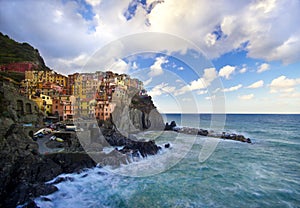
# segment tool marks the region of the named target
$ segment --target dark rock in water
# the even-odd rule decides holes
[[[38,207],[34,201],[30,199],[22,208],[41,208],[39,207]]]
[[[165,129],[167,131],[171,130],[180,133],[192,135],[198,135],[212,137],[217,138],[221,138],[226,139],[239,141],[243,142],[252,143],[250,139],[251,138],[246,138],[242,135],[233,134],[229,134],[225,132],[224,132],[221,134],[216,133],[212,131],[207,131],[209,130],[195,128],[187,127],[177,127],[175,121],[172,121],[170,125],[167,123],[166,122]]]
[[[165,148],[169,148],[170,146],[170,144],[168,142],[166,145],[165,143]]]
[[[167,124],[166,122],[165,129],[164,130],[170,131],[168,130],[173,130],[173,128],[177,126],[175,121],[172,121],[169,126],[168,122]]]
[[[52,201],[52,200],[46,197],[41,197],[41,200],[44,201]]]
[[[84,175],[80,177],[83,178],[84,178],[88,176],[88,174],[84,174]]]
[[[206,136],[210,133],[206,130],[200,129],[199,128],[198,135]]]
[[[70,177],[60,177],[56,178],[54,182],[53,182],[49,184],[53,185],[66,181],[74,181],[74,178]]]
[[[137,150],[141,155],[142,157],[146,157],[149,155],[155,155],[159,151],[159,147],[156,145],[154,141],[151,140],[147,142],[143,141],[132,141],[124,146],[124,148],[120,150],[120,152],[125,153],[126,153],[130,151],[136,152],[135,153],[136,156]]]

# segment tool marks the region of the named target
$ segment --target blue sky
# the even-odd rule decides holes
[[[117,72],[130,74],[143,80],[147,89],[161,112],[187,112],[262,113],[300,113],[300,29],[298,25],[300,20],[300,2],[296,0],[274,0],[248,1],[232,0],[200,1],[177,0],[71,0],[40,1],[30,0],[1,0],[0,5],[0,31],[20,42],[27,42],[39,49],[47,65],[60,73],[69,74],[76,72],[112,69]],[[152,32],[164,34],[154,42],[151,35],[137,36],[135,34]]]

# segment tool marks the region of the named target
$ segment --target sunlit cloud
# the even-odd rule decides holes
[[[231,78],[230,77],[234,72],[236,67],[228,65],[227,65],[223,67],[222,67],[219,72],[219,76],[222,77],[226,78],[227,79]]]
[[[271,93],[284,92],[294,92],[297,85],[300,85],[300,78],[292,79],[288,78],[285,76],[281,76],[272,80],[269,86],[270,87],[270,91]]]
[[[270,69],[270,65],[266,63],[264,63],[260,65],[257,70],[257,73],[261,73]]]
[[[241,88],[242,88],[242,84],[241,84],[228,88],[223,89],[223,92],[229,92],[236,91]]]
[[[245,95],[241,95],[237,97],[241,100],[250,100],[254,98],[254,94],[247,94]]]
[[[264,83],[264,81],[262,80],[258,80],[260,81],[255,82],[252,84],[246,87],[247,88],[253,89],[263,87]]]

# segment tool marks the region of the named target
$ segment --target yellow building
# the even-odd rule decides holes
[[[68,79],[66,76],[59,74],[56,73],[55,76],[55,83],[60,84],[58,85],[62,86],[66,88],[67,87],[67,83]]]
[[[26,87],[27,83],[28,82],[29,82],[31,86],[36,88],[39,89],[40,89],[43,84],[47,82],[59,84],[60,86],[67,87],[68,78],[65,76],[57,73],[51,70],[43,71],[39,70],[41,71],[25,71],[25,81],[23,85],[23,87]]]
[[[44,107],[43,109],[45,113],[49,115],[50,114],[52,114],[52,98],[49,96],[42,94],[41,93],[40,98],[42,98],[43,102],[43,107]]]

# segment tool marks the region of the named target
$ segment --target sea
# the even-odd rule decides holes
[[[56,185],[59,190],[51,195],[38,197],[34,200],[39,207],[46,208],[64,208],[85,207],[89,208],[108,207],[126,207],[130,208],[151,207],[249,207],[257,208],[262,207],[295,208],[300,206],[300,115],[238,114],[221,115],[199,114],[165,114],[164,118],[166,122],[175,121],[178,126],[186,126],[206,129],[217,133],[223,131],[230,133],[241,134],[251,139],[252,144],[235,141],[218,139],[201,136],[179,134],[175,132],[141,132],[136,135],[139,139],[154,139],[162,148],[159,154],[142,159],[131,161],[131,163],[118,168],[108,167],[97,167],[77,173],[59,175],[68,179]],[[163,147],[166,143],[170,143],[170,148]]]

